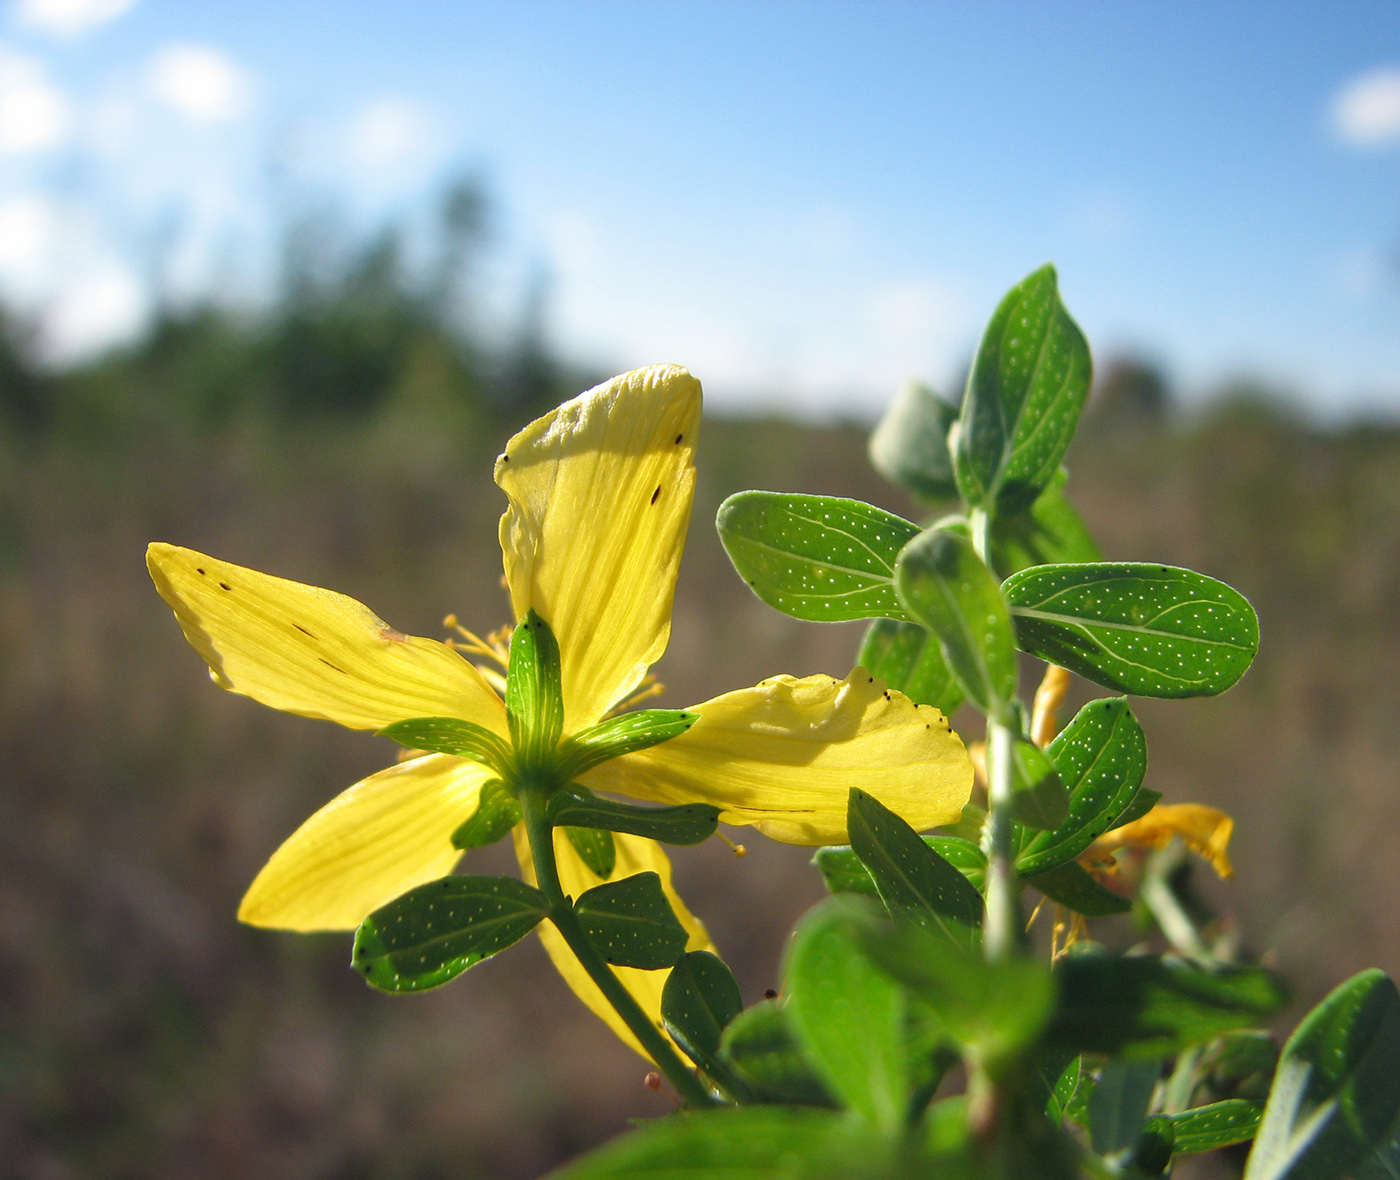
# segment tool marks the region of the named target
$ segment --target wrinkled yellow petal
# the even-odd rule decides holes
[[[1233,877],[1233,869],[1228,856],[1228,847],[1233,831],[1234,821],[1227,813],[1206,805],[1187,803],[1154,806],[1148,813],[1137,820],[1108,832],[1098,839],[1089,852],[1100,850],[1106,851],[1126,846],[1163,847],[1175,836],[1179,836],[1188,847],[1209,862],[1222,879]]]
[[[813,845],[845,842],[848,793],[853,786],[868,792],[919,830],[958,821],[972,789],[973,768],[963,744],[937,709],[912,702],[857,667],[844,682],[825,676],[780,676],[692,707],[701,717],[687,732],[665,743],[603,763],[580,779],[591,788],[661,803],[708,802],[723,809],[723,822],[753,825],[768,836],[789,843]]]
[[[253,925],[302,931],[355,929],[368,914],[414,887],[450,873],[462,855],[450,842],[451,833],[475,811],[482,783],[493,773],[483,766],[450,756],[434,754],[412,759],[364,779],[321,808],[281,845],[253,882],[240,905],[239,919]]]
[[[159,593],[172,608],[189,642],[209,665],[216,684],[283,711],[335,721],[353,729],[379,729],[395,721],[426,716],[450,716],[478,723],[500,734],[507,733],[503,705],[475,667],[445,644],[396,632],[358,601],[331,591],[267,575],[176,546],[157,543],[148,547],[147,565]]]
[[[657,872],[677,917],[689,933],[687,951],[715,949],[702,922],[689,912],[672,886],[670,861],[657,842],[631,835],[615,834],[617,860],[610,878],[600,878],[583,863],[562,829],[554,829],[554,850],[563,892],[575,899],[606,880],[618,880],[646,871]],[[651,1059],[569,949],[555,927],[547,921],[537,928],[544,946],[566,983],[621,1039],[642,1056]],[[615,974],[659,1029],[662,991],[670,970],[648,971],[615,966]],[[516,826],[513,833],[524,880],[534,885],[537,880],[523,824]]]
[[[566,734],[595,722],[633,690],[668,643],[674,586],[687,528],[695,478],[693,459],[701,408],[701,384],[682,367],[663,365],[626,373],[558,407],[517,434],[496,462],[495,478],[511,502],[500,523],[500,537],[515,619],[533,608],[554,630],[561,652]]]

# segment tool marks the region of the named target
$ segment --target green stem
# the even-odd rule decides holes
[[[672,1083],[688,1106],[701,1107],[716,1106],[716,1100],[678,1056],[667,1038],[657,1029],[588,938],[576,916],[571,899],[564,894],[559,878],[554,852],[552,828],[545,818],[541,791],[527,783],[520,791],[520,801],[539,888],[551,903],[550,918],[568,946],[593,981],[658,1067]]]
[[[1020,914],[1012,861],[1014,830],[1011,808],[1013,791],[1012,776],[1012,753],[1014,736],[1010,727],[988,716],[989,805],[987,850],[988,854],[986,911],[983,942],[985,955],[989,961],[1003,960],[1015,954],[1018,944]]]
[[[1206,945],[1192,920],[1181,905],[1169,883],[1169,875],[1180,863],[1183,854],[1179,846],[1170,846],[1154,853],[1149,859],[1141,888],[1141,896],[1163,933],[1176,951],[1186,956],[1200,960],[1212,961],[1215,957]]]

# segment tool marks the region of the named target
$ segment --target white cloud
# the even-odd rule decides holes
[[[367,103],[355,117],[350,128],[349,148],[353,162],[365,171],[377,173],[406,165],[420,164],[432,151],[435,138],[432,118],[415,100],[400,96],[385,96]]]
[[[157,52],[149,66],[148,79],[152,92],[179,114],[194,123],[231,122],[244,114],[251,104],[253,88],[250,75],[221,51],[213,47],[197,45],[170,45]]]
[[[76,36],[117,18],[134,6],[135,0],[18,0],[15,6],[15,19],[20,25],[65,37]]]
[[[0,49],[0,154],[11,155],[54,147],[66,137],[70,123],[69,104],[65,94],[49,81],[43,64],[37,60]]]
[[[41,276],[54,249],[57,235],[56,217],[52,205],[46,200],[31,193],[11,198],[0,205],[0,275],[25,284],[31,283]]]
[[[1335,130],[1346,142],[1365,147],[1375,147],[1400,142],[1400,67],[1383,67],[1358,76],[1347,83],[1337,95],[1332,108]]]
[[[933,338],[941,338],[958,329],[961,319],[961,299],[949,284],[927,279],[915,279],[887,284],[876,291],[869,305],[869,316],[878,336],[889,341],[917,344]]]
[[[140,327],[146,312],[146,298],[142,285],[129,269],[110,262],[79,276],[62,291],[43,318],[43,344],[45,353],[55,360],[69,360],[93,353],[134,335]]]

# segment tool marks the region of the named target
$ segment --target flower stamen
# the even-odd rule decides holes
[[[455,631],[460,638],[448,637],[445,643],[450,647],[469,657],[481,657],[500,667],[484,666],[472,660],[477,669],[499,694],[504,695],[506,686],[505,674],[509,665],[509,649],[513,628],[507,624],[490,633],[484,640],[461,625],[455,613],[445,616],[443,626],[450,631]]]
[[[745,845],[735,843],[722,832],[716,829],[715,834],[721,841],[730,847],[732,854],[736,857],[745,857],[747,849]]]

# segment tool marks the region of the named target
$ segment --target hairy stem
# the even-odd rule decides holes
[[[571,901],[562,891],[554,854],[552,826],[545,820],[542,793],[527,784],[520,793],[520,801],[539,888],[550,902],[550,919],[584,969],[652,1059],[688,1105],[698,1107],[714,1106],[717,1102],[679,1057],[666,1037],[654,1025],[587,937],[578,920]]]

